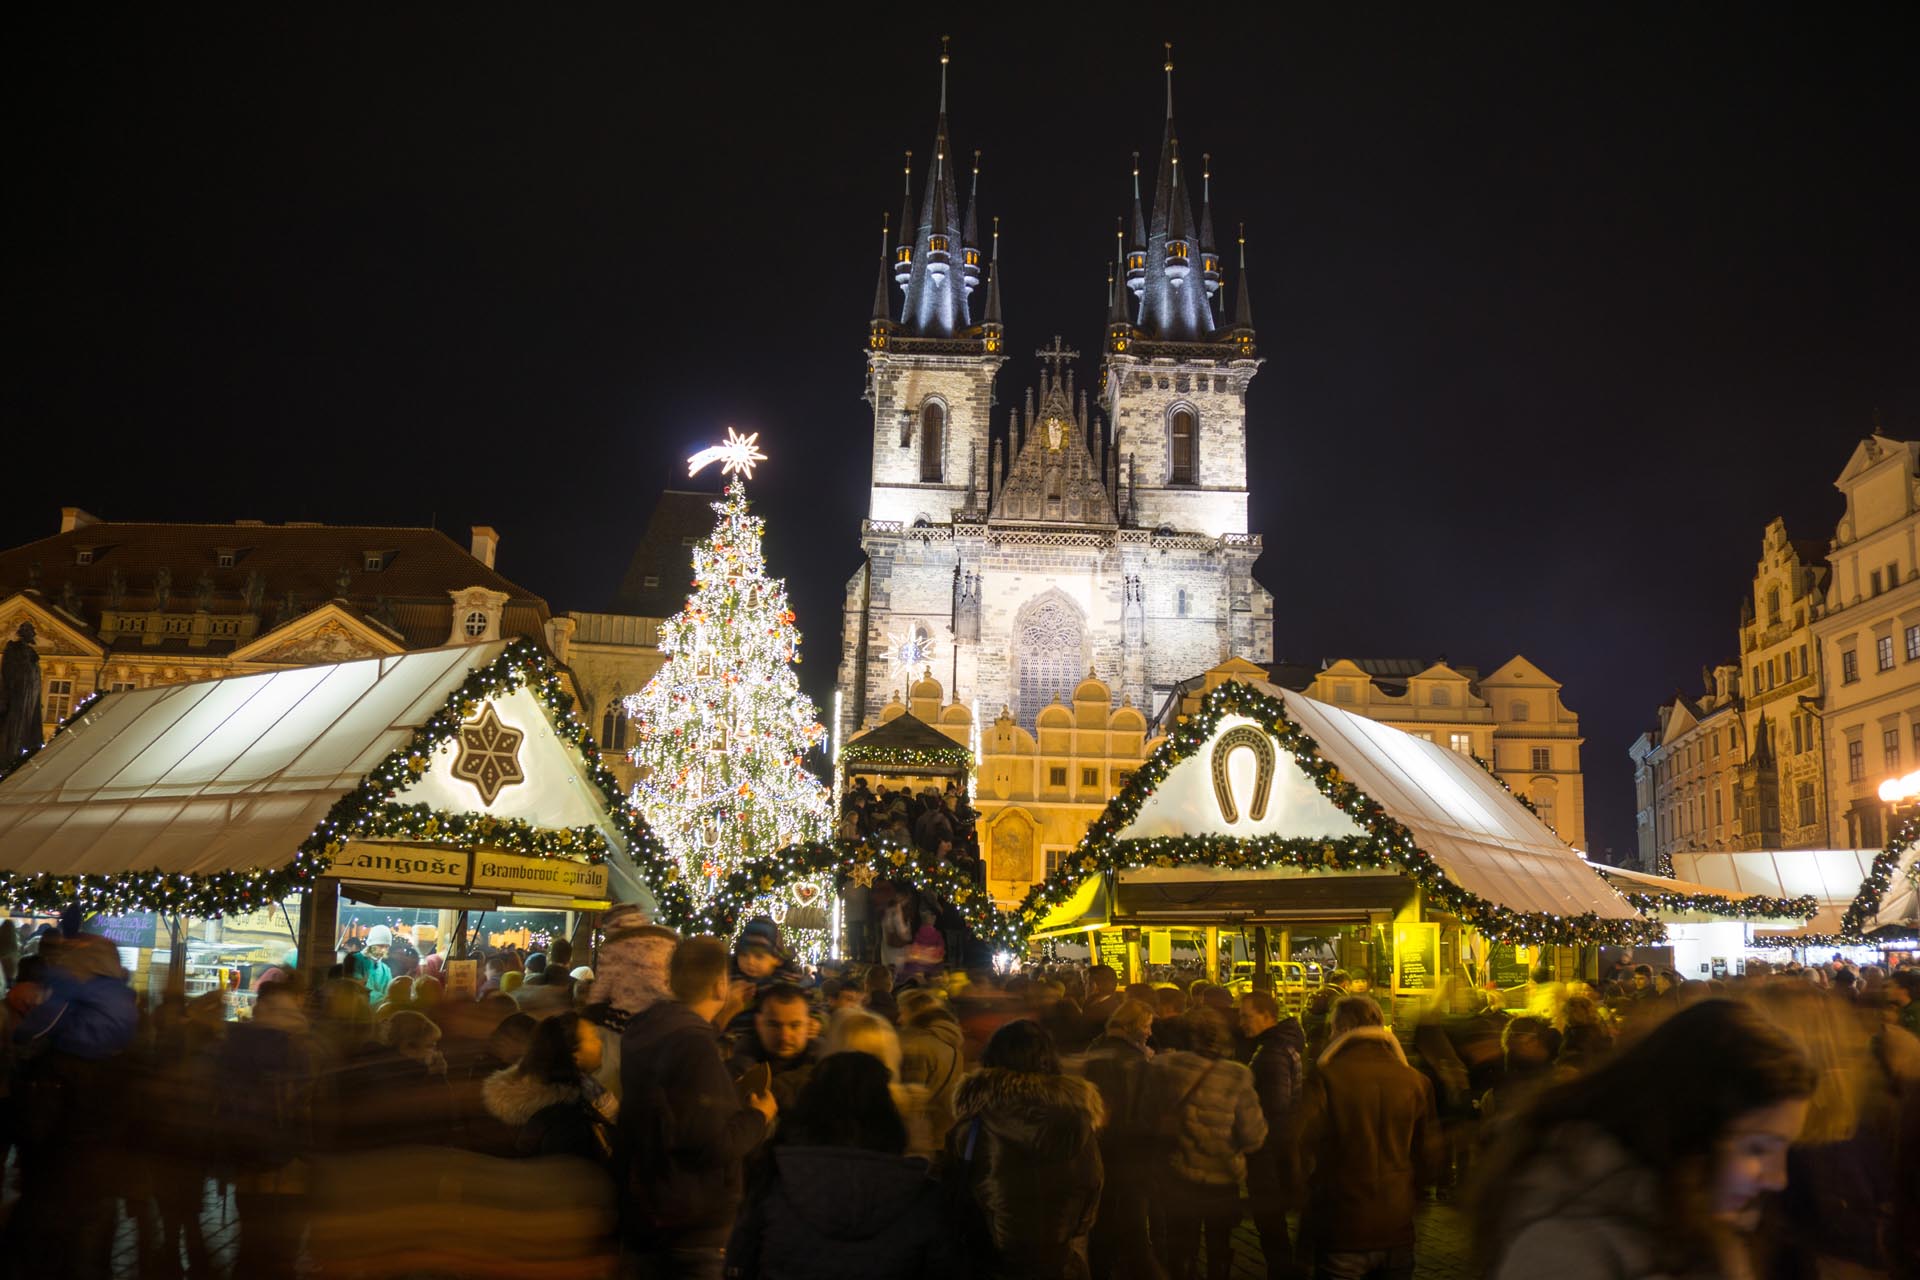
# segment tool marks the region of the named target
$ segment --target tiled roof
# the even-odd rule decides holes
[[[451,623],[451,591],[477,586],[509,596],[502,620],[502,636],[530,636],[545,645],[546,601],[475,559],[469,551],[438,530],[406,527],[242,524],[174,524],[99,522],[0,552],[0,598],[29,589],[81,618],[97,634],[104,609],[138,612],[160,609],[158,591],[164,576],[169,579],[166,612],[190,613],[202,606],[215,617],[259,613],[263,633],[335,598],[402,637],[408,649],[446,644]],[[246,641],[218,640],[194,652],[216,654]],[[167,647],[136,643],[141,652],[165,652]],[[381,568],[368,569],[369,556],[379,556]],[[250,587],[258,593],[257,607],[247,600]]]
[[[684,607],[692,586],[692,548],[712,534],[716,520],[712,505],[721,498],[718,493],[668,489],[661,493],[609,612],[646,617],[668,618]]]

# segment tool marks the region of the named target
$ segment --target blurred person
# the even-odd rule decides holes
[[[214,991],[188,1002],[181,993],[167,992],[153,1016],[145,1070],[132,1103],[139,1118],[135,1128],[146,1149],[142,1153],[151,1175],[150,1196],[159,1227],[148,1259],[155,1274],[176,1278],[182,1275],[181,1260],[184,1249],[188,1271],[196,1278],[210,1274],[212,1262],[201,1218],[206,1181],[218,1152],[208,1115],[213,1105],[215,1060],[225,1036],[223,996]]]
[[[518,1006],[517,994],[524,984],[525,974],[522,969],[508,968],[500,977],[496,993],[515,999],[516,1009]]]
[[[1326,975],[1323,985],[1308,999],[1302,1018],[1303,1030],[1306,1037],[1305,1061],[1310,1072],[1331,1037],[1328,1023],[1334,1004],[1347,994],[1353,982],[1350,973],[1343,969],[1335,969]]]
[[[501,990],[503,979],[510,967],[507,957],[499,952],[485,957],[482,963],[482,982],[476,993],[476,999],[482,999]]]
[[[865,977],[865,1007],[896,1024],[900,1016],[900,1010],[894,995],[895,979],[893,970],[885,963],[868,967]]]
[[[942,1198],[922,1159],[907,1156],[907,1127],[895,1105],[891,1076],[882,1060],[866,1052],[834,1052],[825,1057],[782,1121],[766,1164],[744,1204],[727,1247],[727,1275],[775,1280],[887,1280],[958,1275]],[[844,1016],[887,1026],[879,1017],[856,1010]]]
[[[955,1189],[978,1209],[977,1234],[986,1256],[966,1260],[976,1273],[1009,1280],[1080,1280],[1088,1275],[1087,1238],[1099,1206],[1104,1173],[1096,1136],[1106,1119],[1098,1090],[1086,1080],[1063,1074],[1053,1039],[1039,1023],[1024,1018],[1001,1026],[984,1048],[979,1069],[963,1079],[956,1096],[956,1125],[948,1136],[946,1152]]]
[[[427,973],[421,972],[412,979],[412,1007],[432,1017],[443,1001],[444,989],[439,979]]]
[[[805,990],[784,982],[769,988],[760,997],[746,1032],[735,1036],[726,1069],[737,1079],[754,1066],[764,1065],[768,1068],[774,1097],[783,1110],[792,1105],[818,1057],[814,1041],[818,1028]]]
[[[672,998],[668,977],[670,958],[680,938],[675,930],[652,923],[643,909],[634,904],[617,904],[602,916],[592,981],[582,1012],[587,1021],[596,1027],[602,1041],[602,1066],[597,1079],[618,1098],[622,1087],[620,1066],[621,1034],[627,1022],[656,1003]]]
[[[450,1085],[445,1059],[438,1048],[442,1032],[433,1021],[415,1010],[399,1010],[378,1026],[374,1042],[333,1070],[326,1093],[326,1134],[333,1151],[362,1152],[395,1144],[447,1145],[453,1140],[456,1124],[455,1101]]]
[[[301,1164],[314,1147],[314,1109],[319,1049],[295,986],[276,983],[264,985],[257,994],[251,1019],[228,1027],[215,1064],[212,1116],[220,1174],[233,1185],[240,1232],[233,1274],[270,1280],[293,1276],[303,1221],[305,1181]]]
[[[1155,1016],[1149,1045],[1157,1052],[1188,1048],[1189,1040],[1184,1016],[1186,1003],[1184,995],[1177,987],[1159,987],[1154,994]]]
[[[1085,1025],[1079,1048],[1105,1033],[1108,1020],[1119,1007],[1124,997],[1119,993],[1118,973],[1111,965],[1098,964],[1089,971],[1087,998],[1082,1009]]]
[[[1500,1123],[1553,1081],[1553,1065],[1559,1042],[1559,1033],[1548,1023],[1537,1017],[1522,1014],[1509,1020],[1501,1035],[1503,1071],[1498,1080],[1480,1096],[1478,1107],[1483,1130],[1479,1136],[1483,1146],[1494,1137],[1487,1130]]]
[[[725,1246],[742,1193],[742,1161],[763,1139],[778,1110],[771,1089],[752,1093],[743,1102],[722,1058],[720,1036],[712,1021],[728,1003],[730,964],[726,943],[708,935],[681,940],[672,955],[667,972],[672,999],[655,1002],[628,1022],[622,1034],[622,1084],[619,1132],[627,1157],[623,1195],[623,1262],[626,1274],[638,1277],[686,1277],[714,1280],[722,1274]]]
[[[1788,1149],[1804,1124],[1815,1080],[1805,1058],[1781,1031],[1741,1004],[1715,998],[1682,1010],[1597,1068],[1552,1087],[1518,1115],[1483,1163],[1470,1209],[1479,1269],[1493,1280],[1633,1280],[1654,1275],[1748,1277],[1766,1273],[1749,1240],[1763,1197],[1786,1186]]]
[[[958,1086],[966,1070],[962,1028],[954,1011],[939,993],[922,988],[902,993],[898,1034],[901,1053],[899,1073],[901,1084],[922,1092],[918,1104],[923,1110],[927,1144],[924,1148],[910,1125],[913,1154],[935,1155],[955,1120],[954,1107]]]
[[[1295,1136],[1304,1084],[1304,1031],[1296,1017],[1282,1010],[1270,992],[1247,992],[1239,1000],[1239,1031],[1253,1050],[1248,1064],[1267,1127],[1266,1142],[1246,1156],[1248,1197],[1270,1280],[1282,1280],[1299,1274],[1294,1246],[1289,1237],[1288,1214],[1300,1208],[1300,1182]]]
[[[1150,1225],[1160,1212],[1154,1192],[1162,1152],[1161,1129],[1149,1100],[1153,1052],[1147,1044],[1155,1020],[1151,1005],[1129,999],[1113,1010],[1101,1035],[1087,1047],[1083,1073],[1099,1092],[1107,1122],[1098,1135],[1104,1175],[1098,1214],[1089,1237],[1089,1260],[1093,1277],[1144,1277],[1150,1280],[1162,1274]]]
[[[863,988],[852,980],[842,978],[830,980],[822,984],[821,991],[826,1003],[826,1011],[829,1017],[843,1008],[860,1008],[865,994]]]
[[[552,962],[548,956],[536,953],[528,958],[526,974],[520,988],[512,994],[518,1009],[537,1018],[546,1018],[572,1009],[571,979],[562,974],[557,982],[553,979]]]
[[[1232,1270],[1231,1231],[1240,1218],[1239,1185],[1246,1172],[1246,1155],[1266,1142],[1268,1128],[1250,1069],[1232,1058],[1235,1039],[1225,1016],[1209,1005],[1190,1013],[1191,1049],[1154,1056],[1150,1078],[1151,1105],[1172,1137],[1163,1172],[1162,1191],[1166,1201],[1167,1233],[1165,1261],[1174,1280],[1187,1280],[1196,1275],[1200,1247],[1204,1235],[1207,1280],[1225,1280]]]
[[[611,1157],[614,1114],[611,1099],[592,1078],[599,1065],[600,1039],[579,1015],[568,1010],[534,1024],[527,1047],[516,1064],[488,1076],[481,1093],[488,1113],[514,1131],[514,1156],[571,1156],[603,1166]]]
[[[1605,1021],[1605,1012],[1597,999],[1586,990],[1573,990],[1565,996],[1556,1025],[1562,1038],[1556,1057],[1556,1064],[1571,1071],[1591,1070],[1612,1052],[1614,1038]]]
[[[1873,1034],[1843,997],[1796,985],[1770,985],[1757,992],[1757,1005],[1805,1054],[1814,1079],[1804,1125],[1787,1157],[1787,1185],[1780,1202],[1787,1246],[1803,1259],[1803,1274],[1882,1272],[1891,1267],[1890,1245],[1895,1235],[1897,1156],[1892,1140],[1899,1128],[1898,1086],[1876,1053]]]
[[[370,1001],[376,1007],[383,999],[394,975],[386,960],[392,941],[391,929],[385,925],[375,925],[368,931],[360,957],[368,964],[362,976],[367,987]]]
[[[1426,1076],[1410,1067],[1377,1002],[1363,994],[1338,999],[1327,1018],[1330,1038],[1305,1086],[1298,1147],[1311,1166],[1303,1229],[1310,1238],[1315,1280],[1408,1280],[1414,1269],[1414,1209],[1420,1190],[1436,1181],[1444,1155],[1432,1085]]]

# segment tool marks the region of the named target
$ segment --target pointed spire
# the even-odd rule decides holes
[[[943,34],[941,38],[942,48],[940,59],[941,71],[939,107],[940,114],[944,116],[947,109],[947,71],[950,60],[949,46],[950,36]]]
[[[1002,324],[1000,287],[998,261],[998,248],[1000,237],[999,216],[993,218],[992,245],[988,271],[988,293],[984,321],[985,325],[998,327]]]
[[[973,153],[973,159],[971,183],[964,220],[963,235],[964,244],[968,247],[977,247],[979,242],[977,233],[978,189],[980,170],[981,151],[977,149]]]
[[[1203,197],[1199,225],[1199,246],[1202,254],[1213,254],[1216,247],[1211,213],[1210,192],[1210,153],[1203,153]]]
[[[1127,281],[1127,261],[1122,220],[1116,218],[1116,258],[1109,270],[1109,310],[1108,319],[1110,340],[1124,341],[1123,329],[1131,323],[1131,315],[1126,299],[1130,287]]]
[[[909,276],[901,315],[909,335],[917,337],[957,337],[970,326],[968,296],[978,279],[977,250],[970,265],[962,237],[961,210],[955,193],[951,145],[946,108],[948,70],[951,59],[944,36],[940,55],[941,95],[936,125],[935,152],[917,220],[910,223]]]
[[[913,247],[912,242],[912,216],[913,206],[911,178],[913,153],[909,149],[905,152],[904,175],[904,195],[894,274],[896,284],[904,290],[911,276]]]
[[[890,323],[892,318],[890,312],[890,297],[888,291],[891,252],[890,243],[890,228],[887,215],[883,211],[883,223],[880,241],[880,261],[872,317],[874,324]]]
[[[1136,150],[1132,156],[1132,181],[1133,195],[1132,218],[1132,239],[1128,247],[1144,251],[1147,243],[1148,230],[1142,200],[1140,185],[1140,153]]]
[[[1166,115],[1169,122],[1173,116],[1173,87],[1172,76],[1173,66],[1171,41],[1166,41],[1165,46],[1166,53],[1164,67],[1166,78]]]
[[[1239,270],[1235,288],[1235,329],[1251,332],[1253,327],[1246,266],[1244,223],[1239,226],[1238,238],[1239,256]]]

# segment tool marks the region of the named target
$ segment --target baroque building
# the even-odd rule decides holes
[[[1748,761],[1739,668],[1725,663],[1703,674],[1707,689],[1699,698],[1678,694],[1658,709],[1656,727],[1642,734],[1628,751],[1636,768],[1636,861],[1651,872],[1671,866],[1674,854],[1738,848],[1742,826],[1741,802]]]
[[[1777,518],[1767,526],[1752,590],[1742,609],[1740,636],[1745,687],[1742,719],[1750,751],[1739,775],[1740,836],[1736,847],[1749,850],[1831,847],[1825,779],[1825,761],[1818,710],[1821,694],[1820,654],[1812,634],[1829,571],[1818,543],[1789,538],[1784,520]]]
[[[1920,768],[1920,442],[1896,440],[1877,433],[1859,442],[1835,483],[1846,503],[1829,550],[1824,602],[1813,622],[1815,676],[1824,678],[1824,697],[1812,700],[1823,724],[1833,838],[1855,848],[1875,848],[1886,840],[1885,807],[1877,794],[1880,783]]]
[[[981,237],[978,151],[964,173],[949,129],[945,55],[933,146],[916,203],[912,154],[897,236],[884,235],[867,342],[865,397],[871,408],[871,495],[861,534],[864,561],[847,586],[841,666],[842,738],[871,722],[928,669],[983,728],[1003,717],[1031,735],[1050,706],[1072,710],[1079,687],[1091,677],[1144,717],[1183,679],[1231,657],[1271,659],[1272,597],[1251,575],[1262,541],[1247,528],[1246,390],[1259,368],[1243,261],[1229,312],[1207,173],[1203,170],[1196,213],[1172,111],[1171,70],[1159,166],[1148,203],[1136,167],[1130,230],[1121,236],[1097,377],[1081,378],[1075,353],[1057,338],[1041,352],[1041,379],[1004,418],[996,417],[996,377],[1007,356],[996,230]]]
[[[500,538],[494,529],[477,525],[466,549],[435,529],[287,523],[175,524],[105,521],[69,506],[55,535],[0,552],[0,637],[11,639],[24,622],[32,625],[41,662],[44,734],[93,694],[516,637],[532,639],[564,664],[574,623],[551,614],[544,600],[500,574],[493,565]]]

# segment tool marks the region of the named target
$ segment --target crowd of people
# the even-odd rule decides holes
[[[989,965],[991,959],[967,928],[964,918],[952,905],[906,881],[884,881],[868,886],[849,884],[843,894],[843,929],[846,954],[859,963],[883,963],[893,970],[912,965],[927,971],[948,967],[966,969]],[[978,818],[964,789],[950,782],[944,790],[874,787],[862,776],[843,795],[836,835],[850,841],[882,840],[909,849],[927,863],[948,865],[985,890],[985,871],[978,845]]]
[[[1920,972],[1825,963],[1700,984],[1629,969],[1594,988],[1538,976],[1522,991],[1453,990],[1405,1026],[1358,976],[1335,972],[1305,1003],[1209,983],[1123,985],[1107,966],[1038,967],[1013,976],[867,961],[805,973],[769,919],[752,920],[736,940],[682,936],[619,907],[605,917],[589,968],[558,939],[536,954],[487,956],[483,989],[449,996],[432,953],[394,974],[391,939],[348,952],[314,985],[290,967],[262,981],[248,1019],[226,1023],[218,996],[140,1009],[109,942],[81,931],[48,935],[13,976],[1,1112],[19,1170],[0,1263],[12,1275],[103,1278],[119,1222],[131,1220],[141,1276],[215,1275],[201,1219],[209,1185],[231,1191],[240,1234],[232,1276],[825,1277],[1221,1280],[1232,1272],[1235,1231],[1250,1217],[1270,1277],[1410,1277],[1422,1205],[1454,1198],[1470,1223],[1481,1273],[1496,1278],[1913,1276],[1920,1221]],[[376,1000],[371,965],[388,967]]]

